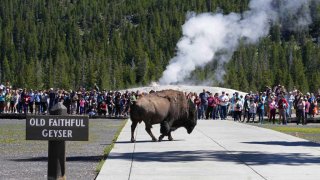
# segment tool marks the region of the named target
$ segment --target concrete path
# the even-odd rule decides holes
[[[274,131],[232,121],[208,120],[199,120],[197,126],[190,136],[183,127],[172,133],[175,141],[151,142],[151,139],[144,129],[144,124],[139,124],[137,131],[137,143],[130,143],[130,127],[131,123],[129,120],[120,135],[117,142],[114,147],[97,178],[97,180],[174,180],[200,180],[204,179],[209,180],[254,180],[265,179],[276,180],[280,179],[287,180],[313,180],[320,179],[320,145],[295,137]],[[153,130],[154,134],[159,135],[159,126],[154,126]]]

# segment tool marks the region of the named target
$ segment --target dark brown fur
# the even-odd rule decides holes
[[[174,130],[180,127],[185,127],[189,133],[191,133],[196,124],[196,109],[192,102],[188,102],[183,93],[183,92],[172,90],[164,90],[142,97],[132,104],[130,108],[130,117],[132,121],[131,130],[131,141],[134,142],[134,133],[137,123],[145,122],[146,130],[151,137],[153,141],[157,141],[152,132],[151,131],[152,125],[155,124],[161,123],[161,135],[159,138],[160,142],[165,135],[169,136],[169,140],[172,140],[171,133]]]

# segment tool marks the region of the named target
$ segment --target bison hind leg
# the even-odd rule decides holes
[[[170,131],[168,135],[168,140],[171,141],[173,141],[173,139]]]
[[[161,142],[165,135],[161,134],[159,137],[159,140],[157,141]]]
[[[167,121],[163,121],[162,123],[161,121],[160,128],[160,133],[164,135],[168,135],[170,131],[170,127],[168,122]]]
[[[171,134],[171,130],[168,134],[168,139],[169,141],[173,141],[172,135]],[[159,142],[163,141],[162,140],[165,136],[166,135],[162,134],[159,136]]]

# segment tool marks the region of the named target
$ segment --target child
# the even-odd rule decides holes
[[[84,112],[85,104],[85,99],[84,101],[83,97],[81,97],[79,102],[80,110],[80,112],[81,116]]]

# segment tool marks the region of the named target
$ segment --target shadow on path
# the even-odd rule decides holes
[[[204,161],[210,161],[233,162],[243,164],[244,162],[248,165],[257,165],[276,164],[293,165],[316,164],[320,164],[320,158],[308,154],[302,153],[282,153],[272,154],[255,151],[212,151],[199,150],[195,151],[176,151],[154,152],[135,152],[133,156],[133,161],[144,162],[181,162]],[[130,161],[132,160],[132,153],[112,153],[107,159],[122,159]]]
[[[162,143],[157,141],[155,142],[151,141],[153,140],[138,140],[134,143]],[[133,143],[130,141],[119,141],[115,142],[115,144],[122,144]],[[174,139],[171,141],[184,141],[186,140],[180,139]],[[168,139],[163,139],[162,142],[169,141]]]
[[[297,146],[314,147],[320,147],[320,144],[312,142],[306,141],[297,141],[293,142],[281,141],[262,141],[260,142],[243,142],[241,143],[252,144],[256,144],[267,145],[271,145],[288,146]]]

